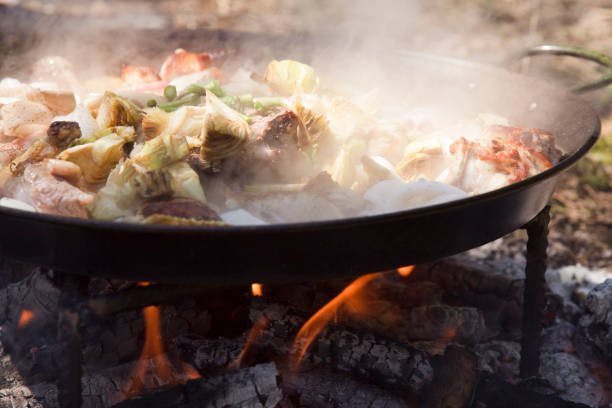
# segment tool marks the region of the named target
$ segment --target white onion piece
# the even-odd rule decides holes
[[[384,180],[374,185],[364,194],[364,198],[371,202],[373,206],[366,213],[366,215],[378,214],[405,210],[432,205],[464,198],[468,196],[464,191],[453,186],[447,184],[431,181],[421,180],[405,183],[398,180]]]
[[[35,208],[21,201],[10,198],[2,197],[4,198],[0,198],[0,206],[21,210],[27,211],[36,212]]]
[[[224,213],[220,215],[221,219],[225,222],[232,225],[265,225],[266,223],[245,210],[239,209]]]

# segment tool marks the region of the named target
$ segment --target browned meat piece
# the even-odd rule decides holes
[[[212,167],[210,163],[203,159],[199,153],[190,153],[185,159],[192,169],[197,172],[202,172],[208,170]]]
[[[308,158],[298,147],[298,131],[299,121],[295,113],[291,111],[275,112],[265,117],[254,117],[251,126],[255,136],[254,141],[244,147],[244,153],[238,154],[224,162],[222,173],[229,174],[233,177],[237,177],[244,183],[272,183],[295,182],[312,175],[312,164]],[[250,176],[248,180],[243,180],[246,175]]]
[[[140,212],[145,218],[154,215],[162,215],[181,218],[205,221],[213,220],[220,221],[221,219],[215,211],[205,204],[197,200],[183,199],[173,199],[175,200],[149,202],[145,203],[141,206]]]
[[[547,160],[554,165],[559,161],[563,153],[556,147],[553,135],[544,130],[536,128],[513,127],[498,125],[491,125],[483,129],[483,134],[492,138],[511,140],[521,143],[528,148],[544,156],[543,160]]]
[[[124,84],[129,85],[136,85],[153,82],[160,81],[161,79],[159,75],[152,68],[148,66],[135,66],[127,65],[122,68],[121,75],[121,80]]]
[[[191,73],[202,71],[208,68],[212,65],[212,58],[210,54],[206,53],[192,53],[182,49],[177,49],[174,53],[167,57],[160,70],[160,75],[162,79],[169,81],[173,78]]]
[[[78,122],[62,121],[56,121],[51,123],[47,131],[47,135],[49,143],[56,147],[61,148],[67,147],[73,140],[81,137],[82,134]]]
[[[259,118],[253,118],[253,122],[251,126],[255,134],[258,141],[262,141],[272,149],[277,149],[284,150],[290,148],[295,149],[297,142],[297,134],[299,121],[297,115],[291,111],[283,111],[283,112]]]
[[[77,188],[62,178],[55,176],[58,172],[62,173],[65,169],[56,168],[58,164],[48,160],[30,165],[26,168],[22,177],[13,180],[10,187],[5,188],[6,196],[23,201],[31,205],[39,212],[83,218],[88,218],[87,205],[93,200],[94,196]]]

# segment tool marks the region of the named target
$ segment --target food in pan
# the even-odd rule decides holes
[[[526,179],[548,168],[560,160],[561,152],[556,148],[553,135],[543,130],[510,126],[505,118],[486,113],[450,126],[438,126],[435,120],[407,109],[400,114],[386,115],[367,102],[367,95],[339,92],[310,66],[293,60],[271,61],[262,72],[223,68],[223,54],[176,51],[165,60],[159,71],[149,67],[125,66],[120,77],[107,77],[78,82],[69,62],[59,57],[44,58],[35,64],[31,84],[5,77],[0,84],[0,205],[37,212],[98,220],[181,225],[260,225],[270,223],[301,222],[386,213],[441,203],[482,193]]]

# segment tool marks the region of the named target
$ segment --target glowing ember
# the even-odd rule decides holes
[[[164,349],[162,339],[160,319],[160,307],[156,306],[148,306],[143,309],[143,313],[145,324],[145,342],[139,359],[133,371],[131,376],[133,383],[128,393],[129,396],[134,396],[140,394],[144,386],[144,381],[148,373],[158,383],[162,385],[172,385],[178,383],[184,383],[186,380],[200,377],[199,373],[192,367],[185,363],[181,363],[182,370],[175,369],[164,354]],[[140,282],[138,286],[149,286],[150,282]]]
[[[252,283],[251,285],[251,289],[253,296],[262,296],[263,294],[262,285],[258,283]]]
[[[414,265],[409,265],[411,266],[408,266],[397,268],[397,271],[400,275],[405,277],[410,275],[414,268]]]
[[[22,328],[26,326],[28,323],[32,321],[35,316],[34,315],[30,310],[24,309],[23,309],[20,316],[18,323],[18,328]]]

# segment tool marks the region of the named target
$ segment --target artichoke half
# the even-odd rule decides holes
[[[59,154],[57,158],[75,163],[80,167],[84,177],[88,183],[97,184],[105,181],[112,170],[123,156],[123,147],[125,143],[134,141],[134,132],[111,133],[106,136],[100,138],[93,142],[68,148]]]
[[[263,77],[264,82],[271,86],[274,90],[288,94],[301,93],[312,93],[317,87],[319,83],[319,78],[317,77],[313,68],[306,64],[291,60],[286,60],[280,61],[272,60],[268,65]]]
[[[171,198],[183,198],[195,200],[205,203],[206,199],[197,174],[187,163],[181,162],[162,168],[154,170],[149,170],[137,164],[130,160],[126,160],[113,169],[106,184],[98,193],[89,208],[93,219],[110,220],[135,214],[141,204],[146,201],[165,200]]]
[[[106,92],[98,109],[96,121],[100,129],[116,126],[135,126],[141,121],[141,115],[138,109],[130,101],[111,92]]]
[[[249,125],[241,114],[229,107],[210,91],[206,89],[206,102],[204,120],[205,125],[202,136],[202,144],[200,152],[203,159],[209,161],[219,160],[230,156],[236,153],[251,137],[253,133]]]
[[[149,140],[164,134],[175,134],[185,137],[188,143],[190,148],[201,147],[201,138],[204,126],[205,107],[195,106],[184,106],[170,113],[157,109],[150,111],[143,117],[142,124],[142,128],[145,139]]]

